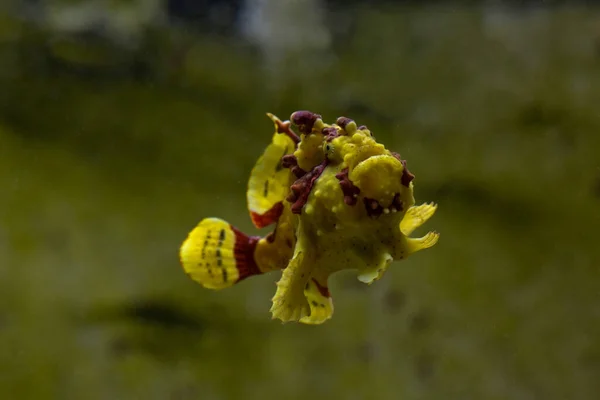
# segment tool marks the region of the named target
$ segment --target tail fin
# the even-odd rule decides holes
[[[249,237],[225,221],[215,218],[206,218],[199,223],[189,234],[180,249],[180,260],[184,270],[193,280],[210,289],[222,289],[230,286],[250,276],[262,273],[254,259],[254,253],[259,237]]]

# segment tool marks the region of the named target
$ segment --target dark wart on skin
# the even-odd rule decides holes
[[[306,175],[306,171],[305,171],[301,168],[298,166],[298,162],[296,156],[290,154],[282,157],[281,162],[282,167],[285,168],[289,168],[296,178],[300,178]]]
[[[327,127],[322,129],[322,133],[325,137],[326,142],[330,142],[334,139],[339,136],[339,134],[338,130],[334,127]]]
[[[308,134],[312,131],[314,124],[317,120],[321,118],[321,116],[317,114],[313,113],[309,111],[296,111],[291,115],[291,119],[293,123],[297,126],[301,133]]]
[[[403,185],[408,188],[410,183],[415,177],[408,169],[406,164],[407,164],[406,160],[401,160],[401,162],[404,168],[403,169],[401,180],[402,185]]]
[[[340,117],[336,120],[336,125],[340,126],[343,129],[345,129],[348,124],[352,122],[353,122],[353,120],[347,117],[342,117],[344,116]]]
[[[340,186],[342,190],[344,196],[344,200],[345,204],[352,206],[357,203],[357,198],[360,193],[360,189],[352,183],[348,176],[348,168],[346,168],[337,174],[336,173],[336,177],[340,182]]]
[[[327,165],[328,161],[326,160],[319,165],[315,167],[309,172],[294,182],[291,186],[291,192],[286,199],[288,202],[293,203],[290,210],[295,214],[300,214],[304,206],[308,200],[309,195],[316,180],[322,173]]]
[[[372,218],[376,218],[380,216],[383,212],[383,208],[376,199],[372,199],[364,197],[363,201],[364,201],[366,211],[368,216]]]

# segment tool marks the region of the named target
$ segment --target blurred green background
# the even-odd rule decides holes
[[[600,71],[600,10],[584,6],[518,7],[495,1],[422,5],[375,2],[249,1],[245,8],[214,9],[214,2],[204,2],[196,14],[160,1],[13,1],[0,6],[0,391],[6,399],[596,399],[600,392]],[[298,108],[316,111],[328,122],[344,114],[369,127],[381,142],[407,159],[414,175],[416,202],[439,202],[438,214],[420,230],[438,229],[442,236],[437,246],[391,268],[382,280],[367,288],[349,271],[331,279],[336,315],[323,326],[283,325],[270,319],[269,308],[278,274],[256,277],[223,292],[207,291],[187,278],[178,263],[178,246],[201,218],[218,215],[250,233],[257,233],[246,211],[245,188],[250,169],[273,133],[266,111],[285,119]]]

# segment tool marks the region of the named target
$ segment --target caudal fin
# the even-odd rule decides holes
[[[261,273],[254,259],[254,251],[259,238],[246,235],[225,221],[217,218],[206,218],[199,223],[189,234],[180,249],[180,260],[184,270],[193,280],[210,289],[222,289],[231,286],[247,277]]]

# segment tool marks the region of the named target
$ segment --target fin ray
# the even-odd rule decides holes
[[[287,267],[283,271],[281,279],[277,283],[277,289],[272,301],[271,313],[273,319],[278,319],[283,322],[298,321],[310,314],[310,307],[304,292],[304,288],[310,277],[310,269],[311,265],[308,261],[304,252],[298,250]]]
[[[199,223],[190,233],[180,248],[180,259],[183,269],[191,279],[210,289],[222,289],[231,286],[247,277],[262,273],[254,261],[254,251],[258,237],[249,237],[225,221],[217,218],[206,218]]]
[[[248,208],[253,222],[258,229],[275,223],[281,214],[283,209],[282,204],[288,192],[293,179],[292,175],[289,169],[282,167],[281,160],[286,154],[292,154],[295,150],[296,144],[289,136],[277,132],[277,124],[276,129],[271,141],[257,161],[251,172],[248,184],[247,197]],[[277,118],[272,116],[273,122]]]
[[[437,204],[431,203],[426,203],[419,206],[414,206],[409,208],[403,218],[400,224],[400,229],[402,233],[406,236],[410,235],[414,230],[422,225],[430,218],[431,218],[437,209]]]
[[[332,298],[327,286],[327,276],[317,279],[314,275],[307,283],[305,287],[304,293],[310,307],[310,314],[301,318],[299,322],[306,324],[313,325],[321,324],[332,318],[334,309]]]
[[[420,238],[406,238],[407,250],[407,255],[429,248],[435,245],[438,241],[440,236],[438,232],[432,231],[427,233],[427,234]]]

